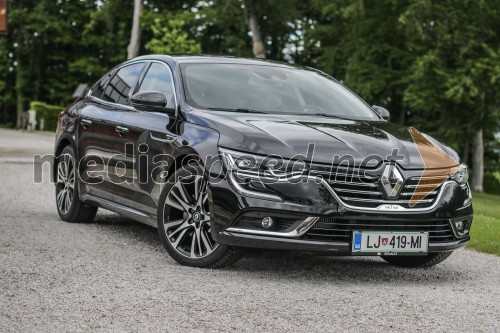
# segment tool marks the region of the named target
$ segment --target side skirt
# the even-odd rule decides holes
[[[124,206],[106,199],[101,198],[90,194],[81,195],[81,200],[85,203],[91,204],[114,212],[120,215],[150,226],[156,228],[157,228],[157,220],[156,216]]]

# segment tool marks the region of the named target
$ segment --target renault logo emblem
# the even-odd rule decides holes
[[[384,193],[387,198],[396,198],[398,195],[404,183],[404,179],[400,172],[395,165],[389,164],[385,166],[379,182],[381,186],[380,186]]]

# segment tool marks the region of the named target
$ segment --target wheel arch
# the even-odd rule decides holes
[[[58,161],[57,160],[57,159],[62,152],[65,147],[70,146],[74,148],[71,142],[68,138],[63,137],[63,138],[60,139],[56,147],[54,155],[54,162]],[[56,179],[57,166],[57,162],[53,164],[52,173],[53,179]]]
[[[187,165],[192,162],[200,162],[201,159],[199,155],[193,152],[191,153],[184,153],[176,157],[173,164],[169,167],[168,174],[168,176],[170,176],[177,170]]]

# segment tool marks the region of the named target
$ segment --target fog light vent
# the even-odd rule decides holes
[[[262,227],[265,229],[270,229],[274,227],[275,223],[274,219],[271,217],[267,216],[262,219]]]

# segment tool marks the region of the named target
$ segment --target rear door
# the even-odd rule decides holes
[[[161,170],[167,170],[174,160],[176,145],[175,141],[178,135],[179,123],[176,118],[165,113],[133,110],[125,112],[119,122],[128,132],[121,136],[120,153],[126,156],[128,173],[120,194],[120,203],[152,215],[156,215],[156,210],[161,184],[166,180],[161,177],[166,174]],[[169,107],[177,109],[177,102],[171,70],[167,64],[162,62],[151,62],[145,72],[142,79],[135,92],[152,91],[160,92],[166,96]]]
[[[128,106],[129,95],[133,90],[146,63],[140,62],[126,65],[110,72],[94,86],[89,94],[88,103],[81,111],[80,115],[78,149],[80,162],[80,174],[84,184],[83,189],[83,194],[88,194],[109,200],[114,201],[115,195],[119,193],[121,180],[119,176],[120,159],[120,134],[116,131],[120,124],[120,119]]]

